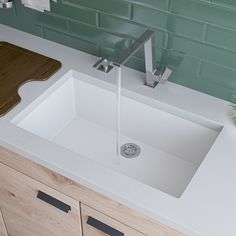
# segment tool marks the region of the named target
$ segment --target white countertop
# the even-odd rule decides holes
[[[0,25],[0,41],[6,41],[51,57],[62,62],[62,68],[46,82],[31,82],[21,87],[19,92],[22,99],[21,103],[0,119],[0,145],[19,153],[32,160],[62,174],[122,203],[183,232],[190,236],[236,236],[236,128],[230,117],[231,109],[228,102],[188,89],[170,82],[162,86],[158,86],[154,89],[143,86],[143,74],[124,67],[124,77],[127,77],[124,87],[167,104],[205,118],[225,127],[224,128],[183,194],[180,198],[176,198],[106,168],[86,158],[80,156],[48,141],[19,128],[10,122],[13,118],[69,70],[73,69],[109,82],[113,81],[106,75],[93,69],[92,65],[97,61],[96,57],[81,52],[31,35],[5,26]]]

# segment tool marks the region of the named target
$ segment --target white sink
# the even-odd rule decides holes
[[[184,191],[217,137],[221,129],[221,127],[188,114],[188,119],[183,118],[185,115],[174,115],[174,110],[170,113],[157,108],[159,103],[153,100],[153,106],[143,103],[141,94],[136,96],[132,92],[125,91],[121,99],[121,145],[125,143],[134,143],[140,146],[141,150],[141,154],[137,157],[133,159],[128,159],[121,157],[119,165],[114,162],[116,155],[116,89],[113,85],[74,71],[71,71],[66,74],[57,82],[13,120],[13,123],[25,130],[35,134],[61,146],[100,163],[139,181],[176,197],[180,197]]]

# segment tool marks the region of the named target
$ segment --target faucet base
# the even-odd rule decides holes
[[[93,66],[95,68],[101,71],[106,73],[110,72],[113,68],[114,67],[112,62],[104,58],[100,58]]]

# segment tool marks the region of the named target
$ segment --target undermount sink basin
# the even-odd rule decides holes
[[[178,115],[158,108],[157,101],[153,101],[153,105],[142,103],[142,96],[126,91],[121,95],[121,145],[125,143],[134,143],[141,148],[141,152],[139,156],[132,159],[128,159],[121,156],[119,164],[115,163],[117,153],[116,142],[116,89],[113,85],[74,71],[70,71],[65,75],[13,120],[14,124],[21,128],[79,154],[85,157],[89,158],[152,187],[177,197],[181,196],[220,132],[221,127],[209,122],[203,121],[195,117],[186,119]]]

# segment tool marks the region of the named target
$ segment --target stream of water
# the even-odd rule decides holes
[[[121,99],[121,67],[117,67],[117,85],[116,102],[116,155],[115,162],[116,164],[120,164],[120,145],[121,147],[120,138],[120,132],[121,126],[120,121],[120,117]]]

